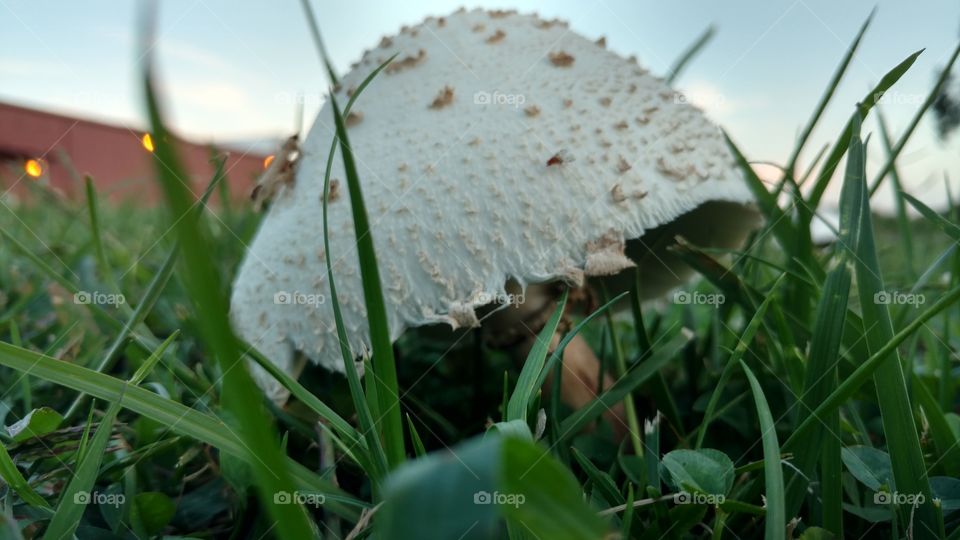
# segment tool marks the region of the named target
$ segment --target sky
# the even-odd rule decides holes
[[[925,49],[911,69],[885,97],[880,107],[895,138],[909,123],[960,39],[960,3],[946,0],[897,1],[819,0],[640,1],[634,0],[477,1],[466,4],[437,0],[357,0],[350,2],[311,0],[333,63],[340,74],[385,35],[396,33],[402,25],[415,25],[429,15],[441,16],[461,7],[513,8],[569,21],[572,29],[590,38],[606,36],[608,47],[626,56],[636,54],[642,66],[664,75],[679,55],[711,24],[717,34],[675,84],[730,134],[751,161],[784,163],[845,51],[874,7],[877,13],[844,80],[800,161],[802,169],[822,146],[834,141],[855,106],[885,73],[914,52]],[[165,0],[160,3],[157,40],[153,47],[172,126],[195,141],[242,142],[285,136],[297,129],[297,101],[304,102],[304,127],[311,125],[329,85],[298,0]],[[0,0],[0,100],[140,128],[146,125],[138,76],[142,67],[137,31],[137,0]],[[898,163],[905,187],[933,206],[945,205],[944,178],[960,179],[960,139],[939,141],[929,117],[921,123]],[[877,132],[868,149],[868,168],[876,171],[884,162],[884,151]],[[892,208],[891,197],[881,194],[876,203],[880,210]],[[869,133],[878,129],[872,118],[864,128]],[[762,173],[773,178],[773,170],[760,168]]]

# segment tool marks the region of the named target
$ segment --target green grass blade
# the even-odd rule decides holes
[[[640,425],[635,400],[632,392],[627,392],[623,402],[629,438],[635,454],[642,457],[644,452]],[[627,371],[626,359],[622,343],[618,335],[612,313],[608,310],[606,314],[607,329],[614,358],[614,373],[616,377],[623,377]],[[607,288],[601,283],[601,292],[603,300],[608,298]],[[604,370],[602,368],[598,380],[603,381]],[[597,394],[603,389],[598,386]]]
[[[177,248],[173,247],[148,286],[146,291],[120,332],[115,336],[111,344],[95,368],[98,372],[105,372],[111,369],[128,341],[134,329],[140,325],[153,308],[163,289],[166,285],[173,271],[177,257]],[[65,420],[69,419],[77,413],[83,405],[85,400],[85,394],[80,394],[75,399],[64,415]]]
[[[95,398],[109,402],[117,402],[123,394],[123,407],[169,427],[174,432],[195,439],[248,462],[256,461],[257,457],[248,450],[240,436],[220,419],[138,387],[128,386],[124,381],[95,371],[5,343],[0,341],[0,365],[8,367],[74,390],[86,393]],[[366,504],[344,496],[343,492],[320,478],[310,470],[290,460],[289,465],[301,489],[331,494],[356,506],[362,506]],[[345,511],[340,506],[327,506],[340,514]],[[352,511],[341,514],[354,520],[357,516]]]
[[[856,117],[864,118],[871,108],[882,98],[883,94],[905,74],[924,50],[920,50],[912,54],[884,75],[879,82],[865,97],[857,107],[857,111],[851,117],[827,158],[821,171],[815,180],[814,185],[807,198],[807,204],[811,210],[810,215],[815,212],[832,176],[849,146]],[[809,222],[802,225],[809,228]]]
[[[151,71],[151,64],[147,60],[143,80],[143,86],[155,147],[153,155],[159,180],[166,199],[170,219],[182,250],[182,280],[198,314],[198,325],[206,346],[219,363],[223,379],[222,402],[238,425],[245,450],[255,456],[252,467],[260,500],[276,523],[278,536],[306,538],[313,536],[313,529],[301,504],[277,504],[276,493],[295,491],[287,461],[279,447],[279,440],[265,413],[261,400],[250,397],[261,395],[250,376],[228,319],[229,305],[217,271],[208,255],[211,251],[210,232],[198,215],[191,212],[191,191],[182,179],[187,178],[163,119]]]
[[[835,71],[812,116],[801,133],[785,168],[787,175],[792,177],[795,172],[796,164],[801,152],[817,124],[845,74],[860,43],[876,12],[876,8],[874,8],[861,27],[840,64]]]
[[[630,305],[633,318],[635,334],[640,351],[641,359],[650,353],[651,347],[649,338],[643,316],[641,286],[641,274],[639,269],[635,269],[630,292]],[[679,410],[671,392],[670,387],[662,373],[658,373],[651,385],[651,392],[655,406],[658,410],[662,410],[669,423],[678,431],[683,431],[683,421]],[[645,441],[644,448],[648,446]]]
[[[2,442],[0,440],[0,478],[24,501],[36,508],[51,509],[50,505],[32,488],[20,472]]]
[[[93,180],[88,174],[84,179],[85,184],[87,205],[90,222],[91,235],[95,254],[100,270],[107,283],[114,292],[118,293],[122,292],[112,273],[103,245],[99,216],[97,198]]]
[[[337,85],[339,81],[328,55],[315,15],[309,0],[301,0],[301,4],[304,10],[306,19],[308,23],[314,43],[320,56],[321,61],[324,65],[332,85]]]
[[[413,448],[414,448],[415,456],[419,458],[427,454],[426,450],[423,443],[409,414],[407,414],[406,417],[408,428]]]
[[[960,442],[954,434],[938,402],[929,389],[920,377],[914,377],[912,381],[913,394],[917,399],[929,424],[929,432],[939,456],[934,463],[934,466],[939,465],[947,476],[956,477],[960,476]]]
[[[617,506],[625,503],[624,499],[610,476],[599,470],[595,464],[591,462],[589,458],[585,456],[578,449],[572,448],[572,455],[590,480],[595,493],[599,493],[604,500],[611,506]]]
[[[808,436],[810,429],[831,411],[836,410],[853,397],[856,392],[873,376],[879,365],[883,363],[896,348],[913,335],[935,316],[960,301],[960,287],[955,287],[945,294],[934,304],[913,320],[851,373],[845,377],[835,391],[818,405],[816,409],[803,419],[783,445],[784,451],[793,451],[799,441]]]
[[[733,368],[739,365],[742,358],[763,322],[766,310],[775,297],[771,292],[757,309],[741,336],[737,339],[737,344],[725,366],[711,396],[704,413],[704,418],[700,426],[695,447],[701,448],[709,425],[716,416],[716,409],[726,385],[733,373]],[[773,290],[778,286],[774,285]]]
[[[46,538],[58,539],[71,538],[74,534],[94,489],[106,447],[112,435],[114,422],[123,405],[123,399],[127,385],[135,386],[142,382],[156,364],[167,348],[178,336],[180,332],[176,332],[163,342],[158,350],[154,351],[151,355],[120,390],[120,397],[111,403],[77,465],[69,482],[62,492],[57,508],[45,534]]]
[[[381,413],[378,422],[382,427],[383,445],[389,467],[394,468],[405,460],[404,441],[395,361],[378,266],[367,214],[364,203],[361,186],[344,121],[335,97],[331,94],[331,101],[350,199],[365,302],[370,331],[373,369],[371,375],[376,379],[377,399]]]
[[[852,260],[854,256],[849,247],[856,245],[859,229],[858,222],[862,209],[859,205],[857,180],[864,167],[864,156],[861,147],[849,151],[840,203],[840,232],[836,258],[824,284],[817,307],[808,357],[802,400],[806,411],[812,410],[836,389],[838,382],[837,366],[845,327],[852,279]],[[834,411],[823,417],[797,451],[795,463],[799,474],[794,470],[788,485],[788,500],[787,511],[792,515],[797,511],[807,491],[807,478],[813,478],[818,460],[829,475],[824,475],[820,482],[823,526],[839,536],[842,532],[842,497],[840,481],[840,444],[835,438],[840,431],[839,411]]]
[[[558,437],[559,445],[578,433],[586,426],[612,407],[640,385],[655,375],[659,370],[676,357],[690,340],[681,332],[661,346],[656,348],[653,354],[645,361],[634,366],[611,387],[589,403],[572,414],[561,423],[561,432]]]
[[[325,259],[332,306],[341,352],[351,396],[363,436],[366,440],[371,468],[366,471],[375,487],[374,492],[375,497],[379,492],[377,487],[386,474],[388,468],[388,462],[378,430],[375,425],[370,403],[377,396],[373,391],[365,395],[356,369],[346,368],[355,365],[353,354],[350,350],[340,307],[332,265],[332,258],[328,255]],[[323,239],[325,253],[330,254],[328,215],[330,181],[335,152],[339,140],[335,137],[328,153],[324,177],[322,208]],[[367,76],[350,98],[345,109],[345,115],[370,82],[393,60],[393,56]]]
[[[562,353],[571,340],[578,335],[585,326],[612,307],[617,302],[628,293],[624,292],[598,308],[585,317],[566,334],[551,354],[545,365],[541,370],[533,389],[534,393],[542,387],[548,374],[555,367],[562,357]]]
[[[927,219],[937,225],[955,241],[960,242],[960,226],[952,222],[948,219],[942,216],[919,200],[907,193],[903,192],[902,196],[919,212]]]
[[[951,70],[960,53],[960,43],[958,43],[946,65],[942,70],[937,81],[920,107],[916,112],[907,127],[890,153],[887,160],[870,184],[869,195],[873,195],[879,187],[882,181],[893,168],[896,160],[904,148],[925,114],[937,99],[949,79]]]
[[[762,434],[762,442],[764,458],[766,510],[765,519],[765,539],[770,540],[784,539],[786,528],[785,494],[779,444],[772,415],[760,384],[748,366],[741,359],[740,363],[749,381],[754,398]]]
[[[111,404],[100,423],[84,454],[84,458],[74,470],[70,481],[62,492],[60,501],[45,534],[45,538],[56,539],[63,539],[72,538],[75,532],[95,484],[106,446],[112,434],[114,421],[120,409],[123,396],[122,392],[119,400]]]
[[[897,222],[902,243],[904,249],[905,263],[907,267],[909,277],[915,280],[914,258],[915,260],[912,230],[903,195],[903,187],[900,176],[895,163],[892,162],[889,173],[894,189],[895,206]],[[895,159],[893,143],[882,111],[878,107],[877,116],[882,141],[889,160]]]
[[[666,75],[665,80],[668,85],[672,85],[682,72],[701,51],[714,36],[716,32],[715,28],[711,25],[689,46],[673,64]]]
[[[353,426],[298,382],[251,346],[247,345],[245,349],[248,356],[282,384],[295,397],[333,427],[337,434],[346,439],[350,446],[359,446],[366,451],[365,444]]]
[[[537,390],[536,385],[542,374],[546,373],[544,366],[547,354],[565,307],[569,289],[565,289],[557,304],[553,314],[538,335],[534,344],[529,353],[522,369],[515,388],[507,404],[506,421],[519,420],[527,422],[527,414],[532,399]]]
[[[792,223],[779,206],[775,196],[770,192],[759,178],[750,163],[729,136],[724,132],[725,140],[742,172],[752,193],[756,199],[758,206],[774,235],[787,252],[794,252],[792,247],[796,242],[796,234]]]
[[[845,247],[853,252],[853,260],[865,332],[865,340],[870,351],[878,351],[891,341],[893,334],[892,324],[886,305],[875,299],[885,291],[876,250],[865,176],[865,150],[859,136],[859,117],[855,116],[850,145],[850,159],[856,162],[858,169],[845,180],[856,188],[848,193],[859,201],[855,214],[859,218],[851,226],[850,236],[854,243]],[[931,497],[926,468],[913,416],[905,379],[898,352],[894,349],[878,367],[874,375],[883,426],[897,487],[900,492],[910,494],[922,494],[929,501]],[[926,537],[940,527],[931,501],[927,503],[916,509],[916,531],[919,537]]]

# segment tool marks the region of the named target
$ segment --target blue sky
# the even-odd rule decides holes
[[[888,97],[882,108],[895,135],[906,126],[960,37],[960,3],[943,0],[861,2],[820,0],[657,2],[622,0],[474,2],[466,6],[507,7],[569,20],[573,29],[591,38],[605,35],[610,48],[625,55],[636,54],[642,65],[663,74],[681,52],[711,23],[718,29],[714,39],[677,83],[730,133],[752,160],[785,161],[796,137],[857,30],[875,5],[878,11],[847,76],[808,147],[807,157],[836,136],[856,102],[891,68],[917,49],[927,49]],[[156,52],[173,123],[179,131],[196,139],[227,141],[282,135],[294,129],[297,96],[303,93],[308,126],[316,112],[327,82],[297,0],[265,2],[214,0],[163,0]],[[0,0],[0,100],[137,126],[145,125],[137,81],[136,1]],[[384,35],[395,33],[402,24],[415,24],[428,15],[444,15],[462,4],[437,0],[332,2],[313,0],[334,63],[341,72]],[[924,121],[900,160],[906,184],[934,204],[941,200],[944,173],[960,179],[959,139],[944,145],[936,139],[931,122]],[[871,167],[882,165],[883,153],[878,136],[871,144]]]

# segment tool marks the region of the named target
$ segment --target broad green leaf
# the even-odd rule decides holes
[[[139,492],[133,499],[133,504],[131,508],[131,518],[139,521],[145,531],[152,536],[160,534],[173,517],[177,506],[166,494],[158,492]]]
[[[21,442],[33,438],[41,437],[58,429],[64,418],[56,411],[47,407],[40,407],[32,411],[15,423],[6,427],[7,432],[14,442]]]
[[[727,495],[732,487],[734,479],[734,465],[728,456],[719,450],[703,448],[698,450],[674,450],[664,455],[661,461],[661,467],[673,484],[678,490],[701,493],[707,495]]]
[[[878,491],[883,487],[891,491],[896,489],[890,457],[887,453],[875,448],[864,446],[852,446],[842,448],[842,459],[849,472],[858,480],[873,491]]]
[[[375,521],[378,537],[386,540],[415,538],[427,540],[453,538],[474,539],[503,537],[507,521],[537,537],[562,540],[569,539],[600,538],[606,533],[606,526],[593,509],[585,505],[576,478],[542,448],[527,439],[489,432],[446,451],[432,453],[418,460],[404,464],[386,479],[383,495],[384,501]]]

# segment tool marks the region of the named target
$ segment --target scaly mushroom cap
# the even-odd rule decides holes
[[[438,323],[467,328],[478,324],[475,308],[504,297],[507,279],[525,284],[560,280],[579,285],[587,275],[611,275],[635,264],[624,255],[625,242],[714,200],[748,205],[752,198],[718,129],[667,85],[635,63],[571,31],[564,23],[516,13],[461,10],[445,18],[431,18],[382,41],[341,80],[335,95],[342,105],[370,72],[396,52],[397,58],[362,92],[347,119],[351,146],[357,161],[379,263],[392,338],[396,339],[408,327]],[[332,257],[350,348],[358,355],[367,350],[368,331],[351,213],[340,154],[334,160],[329,210],[331,254],[323,251],[321,201],[326,160],[335,131],[329,102],[323,107],[301,149],[301,158],[293,185],[281,185],[234,282],[231,317],[239,334],[289,373],[295,348],[329,369],[343,371],[326,276],[325,256]],[[284,389],[257,368],[259,382],[272,397],[283,397]],[[732,214],[709,227],[740,229],[740,217]]]

